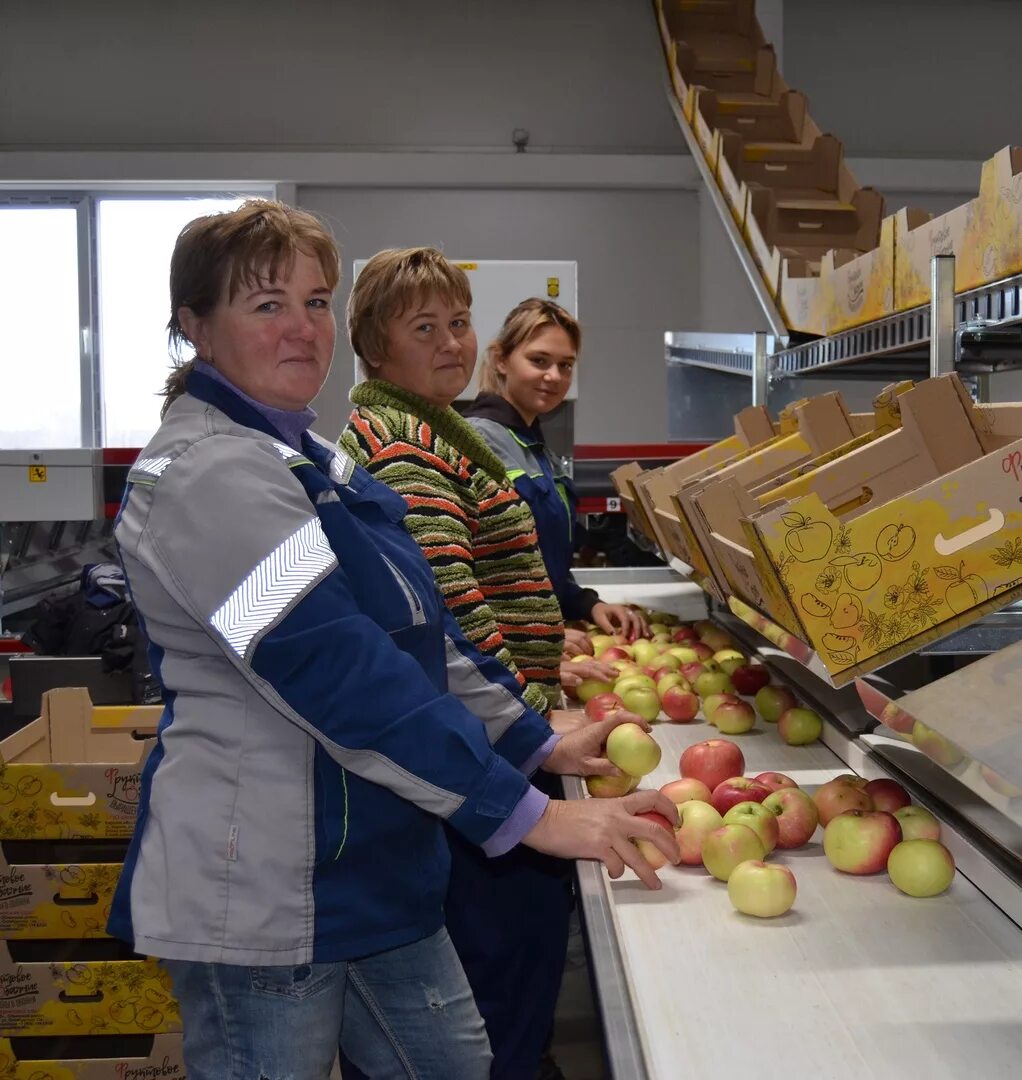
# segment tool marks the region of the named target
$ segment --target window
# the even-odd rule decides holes
[[[162,387],[170,365],[166,328],[169,311],[169,260],[181,227],[199,215],[236,208],[250,194],[273,195],[266,187],[246,195],[118,192],[0,193],[0,318],[5,329],[0,390],[0,448],[54,448],[88,446],[143,446],[158,426]]]
[[[0,304],[0,323],[4,328],[2,375],[0,382],[0,446],[17,449],[80,446],[82,430],[81,360],[77,236],[77,211],[72,207],[30,206],[18,207],[0,206]]]

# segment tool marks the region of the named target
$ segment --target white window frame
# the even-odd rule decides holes
[[[77,216],[78,292],[81,420],[81,446],[86,448],[103,447],[103,401],[99,323],[97,214],[99,201],[121,198],[133,201],[244,196],[278,198],[280,185],[274,183],[210,184],[153,183],[115,183],[99,185],[0,185],[0,208],[62,207],[75,209]]]

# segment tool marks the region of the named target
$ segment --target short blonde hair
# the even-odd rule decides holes
[[[581,350],[581,327],[575,318],[561,306],[548,300],[534,297],[524,300],[509,313],[496,337],[487,347],[480,371],[479,380],[480,392],[503,394],[506,386],[506,376],[497,370],[496,363],[533,338],[539,331],[548,326],[558,326],[568,335],[577,357]]]
[[[350,343],[364,377],[372,377],[368,361],[385,356],[387,347],[387,322],[429,295],[436,294],[446,303],[471,308],[472,295],[468,277],[461,268],[447,260],[439,250],[429,247],[383,250],[369,259],[354,282],[347,306],[347,329]]]

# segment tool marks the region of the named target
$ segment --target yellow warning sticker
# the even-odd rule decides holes
[[[474,262],[460,262],[455,264],[459,268],[465,271],[473,271],[478,269],[478,264]]]
[[[47,483],[47,467],[43,465],[30,465],[28,468],[28,478],[30,483]]]
[[[559,278],[555,277],[547,278],[547,294],[549,298],[555,298],[559,297]]]

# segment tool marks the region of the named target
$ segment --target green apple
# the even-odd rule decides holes
[[[595,657],[599,657],[603,651],[615,645],[615,641],[612,635],[597,634],[591,635],[590,639],[594,652]]]
[[[936,840],[924,839],[909,839],[898,843],[891,852],[887,862],[887,869],[891,880],[898,889],[909,896],[920,898],[939,895],[949,887],[955,875],[955,864],[951,852]]]
[[[762,843],[756,833],[746,825],[738,824],[726,824],[709,833],[704,839],[701,853],[703,865],[717,879],[726,882],[739,864],[750,859],[762,860],[766,854]]]
[[[658,651],[654,643],[646,639],[639,639],[632,644],[633,659],[641,666],[645,666],[651,663],[658,656]]]
[[[656,682],[652,677],[639,673],[626,675],[616,680],[612,688],[614,692],[623,697],[625,692],[634,687],[642,687],[656,691]]]
[[[754,701],[757,709],[765,721],[772,723],[777,723],[784,712],[797,706],[797,700],[792,692],[785,687],[769,685],[760,689],[755,695]]]
[[[661,749],[654,739],[635,723],[626,723],[615,727],[607,738],[606,749],[607,758],[623,772],[635,777],[641,777],[651,772],[659,765],[661,758]]]
[[[733,649],[725,649],[717,651],[711,659],[720,667],[720,669],[729,675],[736,669],[743,666],[747,663],[747,658],[741,653]]]
[[[667,650],[667,654],[676,658],[681,664],[690,663],[696,663],[700,661],[699,654],[692,648],[685,646],[675,646]]]
[[[606,680],[595,678],[586,678],[580,682],[575,691],[579,701],[584,704],[599,694],[614,692],[614,684]]]
[[[705,698],[712,694],[733,693],[733,688],[729,676],[721,671],[705,671],[695,679],[694,689],[701,698]]]
[[[900,824],[902,831],[903,840],[927,839],[935,841],[939,840],[941,834],[939,821],[932,813],[923,807],[916,805],[908,805],[894,811],[894,815]]]
[[[684,690],[691,690],[688,681],[679,673],[670,673],[661,677],[656,684],[656,689],[661,698],[668,689],[674,687],[678,687]]]
[[[661,708],[659,696],[655,687],[637,686],[629,686],[620,696],[625,708],[648,722],[652,722],[658,718]]]
[[[639,782],[639,778],[624,773],[618,776],[592,776],[585,778],[585,785],[590,796],[596,798],[607,798],[623,796],[636,788]]]
[[[788,745],[797,746],[810,744],[818,740],[822,732],[823,727],[822,720],[816,712],[805,708],[792,708],[784,712],[778,720],[778,731],[781,737]]]
[[[723,820],[726,825],[734,824],[743,825],[753,830],[763,845],[765,853],[769,854],[777,846],[779,838],[779,827],[776,814],[758,802],[748,801],[733,805],[724,815]]]
[[[754,728],[756,717],[755,710],[748,704],[740,700],[736,702],[727,701],[720,704],[714,712],[713,723],[722,734],[729,735],[745,734]]]
[[[781,864],[770,864],[760,860],[749,860],[739,864],[732,872],[727,884],[729,898],[736,910],[743,914],[764,918],[775,917],[785,914],[794,905],[797,889],[796,880],[791,870]]]

